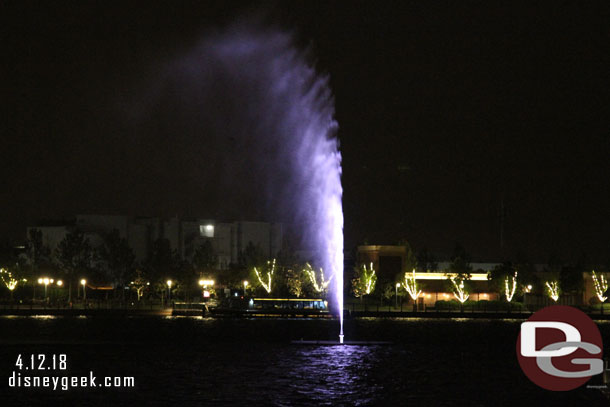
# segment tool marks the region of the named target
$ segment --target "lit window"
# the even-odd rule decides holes
[[[214,237],[214,225],[210,224],[206,224],[208,225],[200,225],[200,235],[204,237]]]

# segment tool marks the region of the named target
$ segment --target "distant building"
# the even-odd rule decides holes
[[[171,249],[176,251],[182,259],[189,259],[206,240],[211,242],[219,259],[218,268],[227,269],[230,264],[238,263],[239,255],[250,242],[260,247],[264,254],[270,258],[275,257],[282,247],[284,235],[282,223],[253,222],[249,221],[219,222],[209,219],[184,220],[175,217],[168,219],[153,217],[135,217],[116,215],[76,215],[75,221],[53,222],[43,222],[39,225],[26,228],[28,236],[31,229],[41,230],[43,243],[53,252],[71,228],[75,227],[82,231],[94,247],[102,244],[104,235],[116,229],[121,237],[126,239],[138,261],[144,261],[149,255],[155,240],[162,238],[169,240]]]
[[[405,271],[405,266],[406,250],[405,246],[395,245],[364,245],[358,247],[358,262],[366,264],[372,263],[375,269],[379,275],[393,280],[397,276]],[[502,264],[497,262],[470,262],[473,271],[489,272],[495,267]],[[449,269],[451,262],[447,261],[441,261],[436,264],[435,270],[426,270],[432,272],[444,272]]]
[[[405,270],[406,251],[406,247],[398,245],[367,245],[363,246],[358,246],[358,254],[357,258],[359,263],[367,264],[372,263],[379,277],[385,280],[389,280],[394,281],[397,276]]]
[[[367,245],[358,247],[357,262],[367,264],[372,263],[380,280],[392,282],[402,282],[406,266],[406,247],[398,245]],[[417,300],[420,306],[432,306],[439,300],[450,300],[455,298],[448,279],[449,262],[439,262],[435,270],[428,270],[428,272],[417,272],[415,277],[422,292]],[[471,287],[470,300],[495,300],[500,297],[491,288],[487,276],[487,272],[500,263],[470,263],[473,269],[469,283]]]

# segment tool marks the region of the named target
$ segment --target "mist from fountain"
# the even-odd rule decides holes
[[[336,132],[338,127],[334,117],[334,101],[329,84],[329,77],[318,73],[309,58],[309,54],[298,49],[292,34],[255,23],[243,21],[206,37],[169,64],[156,94],[176,102],[167,103],[183,115],[175,122],[206,123],[186,126],[186,131],[193,134],[195,149],[199,140],[213,151],[222,150],[222,154],[210,155],[200,159],[214,162],[218,178],[227,185],[227,190],[252,189],[250,204],[264,206],[267,218],[286,219],[300,230],[301,246],[311,251],[313,264],[333,276],[331,287],[335,312],[339,315],[341,342],[343,337],[343,223],[341,170],[341,157]],[[173,107],[177,103],[185,108]]]

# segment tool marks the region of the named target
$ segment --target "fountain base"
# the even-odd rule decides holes
[[[291,344],[296,345],[307,345],[330,346],[344,345],[347,346],[370,346],[387,345],[391,345],[393,342],[377,341],[343,341],[343,337],[340,337],[340,341],[326,341],[322,340],[318,341],[312,340],[297,340],[291,341]]]

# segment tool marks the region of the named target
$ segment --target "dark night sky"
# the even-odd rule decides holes
[[[564,261],[573,261],[583,252],[595,261],[606,262],[610,256],[610,140],[610,8],[603,2],[517,4],[478,2],[281,2],[273,3],[167,2],[160,6],[147,3],[64,2],[47,5],[14,1],[0,4],[2,119],[2,149],[0,237],[22,240],[25,226],[43,218],[63,218],[79,212],[167,216],[234,217],[245,197],[219,197],[205,180],[206,166],[187,154],[199,142],[179,135],[175,123],[164,121],[164,115],[144,121],[133,119],[133,96],[161,64],[185,51],[202,37],[242,15],[260,11],[266,21],[295,32],[300,46],[310,46],[320,71],[330,74],[344,162],[344,197],[346,249],[360,243],[394,243],[403,236],[417,249],[426,247],[441,256],[449,254],[458,241],[477,259],[494,260],[523,253],[533,261],[544,262],[554,252]],[[500,253],[500,216],[502,196],[505,208],[505,251]]]

